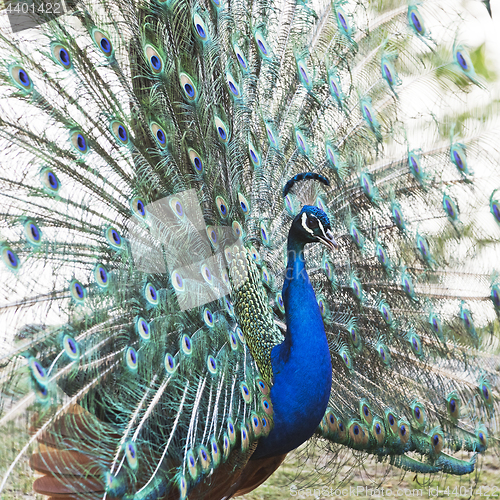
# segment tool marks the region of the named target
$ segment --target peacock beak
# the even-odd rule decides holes
[[[318,236],[318,241],[328,247],[332,251],[338,248],[338,244],[334,238],[333,234],[331,230],[327,230],[324,236]]]

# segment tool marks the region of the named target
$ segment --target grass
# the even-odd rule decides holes
[[[32,486],[35,476],[29,465],[29,457],[31,453],[31,448],[20,459],[9,476],[9,480],[3,490],[1,496],[1,500],[18,500],[22,499],[31,500],[39,500],[47,498],[33,493]],[[14,420],[8,422],[2,427],[0,438],[1,442],[0,447],[0,483],[5,473],[29,439],[29,435],[26,431],[26,425],[20,425],[19,421]]]
[[[486,457],[478,456],[479,473],[475,472],[464,476],[452,476],[440,474],[431,476],[406,472],[383,463],[378,463],[372,458],[341,449],[335,455],[323,453],[317,449],[312,453],[304,449],[294,454],[290,454],[285,462],[266,482],[254,491],[238,498],[242,500],[275,500],[301,498],[313,500],[338,500],[348,498],[366,499],[397,498],[439,498],[454,499],[483,498],[493,500],[500,497],[500,459],[492,452]]]
[[[238,498],[242,500],[280,500],[284,499],[339,500],[347,498],[366,499],[399,498],[438,498],[455,499],[482,498],[486,500],[500,498],[500,460],[492,452],[486,457],[478,457],[478,462],[481,472],[463,476],[453,476],[439,475],[429,476],[401,471],[384,463],[379,463],[363,454],[352,452],[340,446],[332,452],[323,451],[319,442],[317,446],[302,447],[297,452],[289,454],[284,464],[262,485],[254,491]],[[25,453],[15,468],[6,487],[2,493],[1,500],[47,500],[43,496],[34,494],[31,489],[35,477],[29,466],[29,453]],[[20,422],[9,422],[2,430],[0,449],[0,475],[2,476],[29,438]]]

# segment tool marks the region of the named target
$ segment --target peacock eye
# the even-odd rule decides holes
[[[313,217],[308,217],[306,221],[308,228],[313,229],[317,228],[319,224],[317,219]]]

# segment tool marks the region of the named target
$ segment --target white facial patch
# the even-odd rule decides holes
[[[307,214],[303,212],[301,222],[302,226],[306,231],[312,235],[314,235],[314,234],[313,230],[306,226],[308,225],[306,224],[307,218]]]
[[[320,228],[323,235],[326,235],[324,228],[320,220],[318,218],[318,223]]]

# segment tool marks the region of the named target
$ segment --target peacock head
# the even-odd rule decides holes
[[[299,214],[295,217],[290,230],[290,237],[296,241],[304,244],[308,243],[319,242],[323,244],[332,250],[336,249],[338,245],[333,236],[331,229],[329,218],[325,212],[315,206],[305,205]]]

